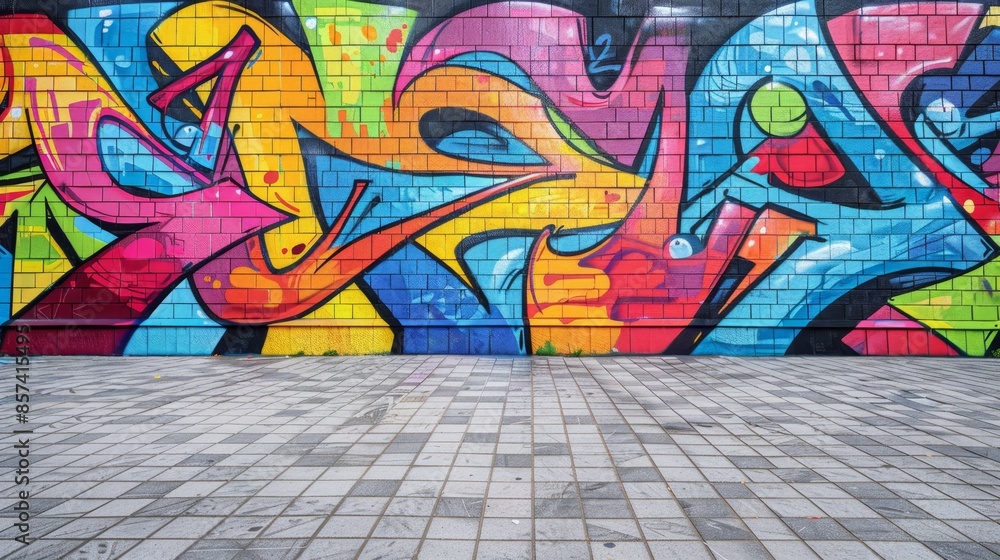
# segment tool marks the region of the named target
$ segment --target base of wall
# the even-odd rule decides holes
[[[1000,339],[995,331],[962,330],[934,331],[910,328],[834,328],[782,329],[720,328],[691,332],[676,328],[652,328],[632,329],[625,335],[618,329],[603,327],[547,327],[530,330],[505,327],[409,327],[404,330],[375,327],[259,326],[221,327],[55,327],[33,326],[28,333],[19,334],[9,327],[4,334],[3,353],[19,356],[26,346],[28,355],[354,355],[379,354],[538,355],[588,356],[623,353],[642,354],[765,356],[792,355],[941,356],[1000,357]],[[631,349],[623,351],[615,343]],[[665,338],[674,341],[665,345]]]

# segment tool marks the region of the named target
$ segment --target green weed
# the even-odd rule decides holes
[[[543,345],[536,350],[535,354],[539,356],[555,356],[557,353],[556,349],[550,341],[546,341]]]

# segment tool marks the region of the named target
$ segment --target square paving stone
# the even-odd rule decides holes
[[[531,541],[480,541],[477,552],[476,558],[487,560],[497,559],[510,560],[531,560],[533,557],[533,545]]]
[[[861,501],[866,505],[883,516],[890,519],[913,518],[930,518],[931,515],[907,500],[897,499],[862,499]]]
[[[675,560],[679,559],[692,560],[716,560],[716,556],[710,552],[706,545],[701,540],[696,541],[659,541],[647,543],[655,560]]]
[[[644,543],[632,542],[607,542],[603,543],[591,542],[591,550],[595,558],[614,560],[642,560],[651,558]]]
[[[748,560],[771,560],[771,555],[760,542],[751,540],[746,541],[734,540],[721,540],[717,541],[707,541],[705,544],[717,558],[736,558]]]
[[[997,554],[980,544],[971,542],[924,542],[926,546],[942,557],[951,560],[996,560]]]
[[[910,541],[914,538],[896,525],[884,519],[854,518],[838,518],[837,521],[860,540],[867,541]]]
[[[677,501],[683,509],[686,515],[693,517],[734,517],[736,516],[733,510],[725,500],[719,499],[682,499]]]
[[[478,535],[479,526],[480,524],[479,519],[451,517],[431,517],[426,536],[427,539],[446,539],[451,540],[457,537]]]
[[[588,499],[584,498],[582,502],[585,516],[589,518],[629,518],[633,517],[628,501],[623,499]]]
[[[417,555],[418,560],[473,560],[476,542],[469,540],[424,540]]]
[[[352,496],[381,497],[393,497],[400,486],[401,481],[397,480],[361,480],[352,489],[348,495]]]
[[[299,557],[304,560],[309,559],[320,559],[355,558],[365,543],[364,539],[330,538],[317,538],[312,540]]]
[[[691,518],[695,527],[704,540],[753,540],[753,536],[743,523],[736,519],[718,519],[703,517]]]
[[[535,559],[541,559],[564,560],[576,560],[590,557],[590,549],[589,544],[585,541],[550,541],[536,540],[534,543]]]
[[[579,485],[580,496],[585,499],[592,498],[610,499],[613,498],[624,498],[623,486],[615,482],[581,482]]]
[[[830,541],[835,540],[854,540],[855,537],[848,531],[833,519],[827,518],[814,519],[812,518],[782,518],[782,521],[792,529],[798,536],[804,540]]]
[[[434,512],[434,516],[445,517],[455,517],[478,518],[482,516],[484,499],[477,498],[443,497],[439,500]]]
[[[497,454],[494,459],[493,465],[496,467],[532,467],[532,456],[529,454]]]
[[[577,518],[582,516],[580,500],[575,498],[570,499],[562,498],[551,498],[547,499],[535,499],[533,511],[535,518]]]
[[[365,545],[358,556],[359,560],[364,559],[373,559],[414,558],[421,541],[417,539],[387,538],[376,538],[372,537]]]

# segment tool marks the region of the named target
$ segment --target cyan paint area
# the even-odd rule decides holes
[[[187,280],[178,285],[157,307],[153,312],[131,336],[122,355],[211,355],[226,329],[208,317],[201,308],[194,295]]]
[[[798,332],[835,300],[872,279],[921,271],[959,272],[973,268],[992,256],[998,247],[967,220],[945,188],[921,170],[914,159],[906,155],[866,109],[843,74],[823,36],[813,2],[797,2],[755,20],[733,36],[714,56],[691,93],[690,164],[687,199],[692,201],[682,214],[682,231],[703,234],[711,221],[703,219],[728,197],[759,208],[769,203],[818,220],[818,240],[805,241],[740,302],[694,350],[699,354],[783,354]],[[768,78],[801,91],[818,128],[825,129],[833,145],[850,160],[884,204],[881,208],[856,208],[809,198],[769,185],[766,176],[753,171],[758,159],[739,156],[733,123],[748,120],[741,113],[752,88]],[[750,152],[761,136],[744,139],[743,152]]]
[[[514,237],[513,245],[507,245],[510,265],[498,264],[500,276],[487,280],[489,293],[498,295],[506,303],[485,308],[475,294],[454,275],[416,245],[409,244],[375,267],[365,277],[365,281],[404,331],[402,352],[407,353],[467,353],[524,354],[521,306],[509,292],[522,293],[523,280],[518,270],[509,270],[523,265],[522,255],[526,253],[527,243]]]
[[[332,152],[306,131],[299,129],[306,161],[309,180],[316,190],[321,211],[329,226],[337,222],[358,182],[365,182],[364,191],[358,202],[351,208],[342,230],[336,239],[336,243],[345,244],[385,227],[475,193],[508,180],[504,177],[488,177],[469,175],[418,175],[375,166]]]
[[[985,164],[997,172],[997,162],[987,163],[995,151],[1000,128],[1000,114],[996,91],[1000,75],[1000,29],[993,28],[968,54],[953,72],[940,72],[924,77],[919,83],[917,106],[913,108],[915,132],[929,152],[966,183],[982,192],[989,187],[973,169],[982,170]]]
[[[186,154],[194,140],[192,135],[196,128],[190,124],[179,121],[153,108],[146,98],[160,87],[154,79],[147,50],[147,35],[165,15],[180,4],[179,2],[143,2],[138,3],[102,6],[70,10],[66,17],[70,30],[81,40],[81,45],[88,50],[92,61],[98,65],[114,86],[121,97],[156,137],[171,140],[165,143],[179,155]],[[171,190],[159,194],[180,194],[182,188],[193,188],[188,185],[181,186],[173,185]]]

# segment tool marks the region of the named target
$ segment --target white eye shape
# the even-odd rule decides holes
[[[675,237],[669,241],[668,246],[670,257],[676,259],[684,259],[690,257],[695,253],[691,243],[686,239],[679,237]]]

